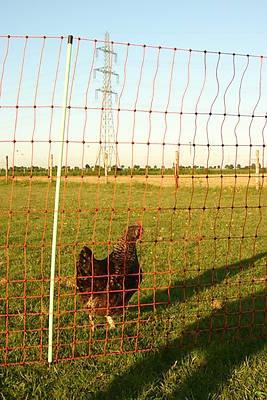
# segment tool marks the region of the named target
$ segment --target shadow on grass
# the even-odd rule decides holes
[[[157,290],[156,293],[156,302],[160,304],[157,307],[157,311],[163,311],[165,307],[180,301],[187,301],[196,294],[200,294],[202,291],[220,284],[227,278],[228,280],[241,272],[249,270],[254,267],[256,262],[267,256],[267,252],[262,252],[256,255],[234,263],[217,268],[213,268],[201,273],[196,278],[180,279],[172,283],[171,289]],[[150,312],[153,307],[154,299],[153,294],[142,298],[143,307],[141,303],[142,312]]]
[[[157,352],[143,355],[140,360],[125,373],[115,377],[106,391],[99,392],[95,395],[94,399],[135,399],[149,388],[150,392],[141,398],[158,399],[201,399],[205,400],[210,399],[221,391],[221,386],[230,379],[234,371],[247,357],[257,353],[262,349],[266,342],[266,292],[263,291],[227,304],[224,309],[215,311],[208,317],[200,320],[186,328],[179,337],[170,342],[167,346],[162,346]],[[168,390],[168,395],[163,395],[162,390],[166,377],[176,366],[181,367],[185,359],[189,357],[192,351],[199,351],[205,355],[203,363],[194,366],[194,360],[191,359],[189,368],[184,368]],[[239,399],[242,398],[242,387]],[[259,398],[251,396],[247,398]]]
[[[142,361],[138,362],[125,373],[116,377],[112,382],[107,390],[96,395],[95,399],[135,398],[147,388],[151,391],[146,398],[187,399],[207,399],[220,390],[221,385],[229,380],[235,368],[239,366],[245,359],[261,350],[265,344],[266,332],[266,292],[261,292],[254,296],[250,296],[225,304],[224,308],[214,311],[209,317],[201,319],[187,328],[179,337],[169,343],[168,347],[164,346],[154,353],[142,356]],[[212,286],[216,286],[224,281],[226,277],[230,279],[241,272],[249,270],[255,266],[256,262],[267,256],[267,252],[263,252],[254,256],[235,263],[206,271],[195,278],[175,281],[171,294],[171,304],[191,298],[196,292],[200,292]],[[201,350],[205,355],[205,362],[192,373],[178,379],[167,398],[156,392],[164,383],[164,379],[173,366],[182,363],[190,355],[192,350]],[[157,301],[165,302],[169,290],[158,290],[156,294]],[[153,296],[149,296],[141,299],[144,304],[153,304]],[[141,312],[151,311],[151,306],[143,307]],[[166,304],[156,309],[162,313],[167,306]],[[156,388],[154,393],[152,388]]]

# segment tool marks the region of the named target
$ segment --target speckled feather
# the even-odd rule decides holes
[[[91,250],[85,246],[80,253],[77,263],[77,287],[81,295],[83,301],[87,306],[88,310],[91,315],[95,314],[108,315],[116,313],[121,313],[128,303],[130,299],[137,290],[142,280],[142,271],[139,264],[136,248],[136,241],[141,238],[142,228],[140,224],[136,224],[129,227],[123,236],[115,245],[113,251],[109,256],[102,260],[95,259]]]

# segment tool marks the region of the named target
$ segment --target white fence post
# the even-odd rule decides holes
[[[6,184],[8,181],[8,174],[9,167],[8,163],[9,165],[8,160],[8,156],[6,156],[6,169],[5,174]]]
[[[260,171],[259,154],[259,150],[256,150],[256,172],[255,170],[256,176],[256,189],[259,190],[260,186]]]
[[[175,160],[174,171],[175,183],[177,189],[179,185],[179,154],[180,156],[179,151],[176,151],[175,154]]]
[[[49,158],[48,173],[48,175],[51,183],[53,180],[53,154],[50,154]]]
[[[63,109],[61,125],[61,145],[59,150],[57,166],[56,186],[55,195],[54,211],[53,228],[52,245],[51,262],[50,285],[49,312],[49,326],[48,349],[48,362],[51,363],[52,361],[53,345],[53,325],[54,303],[54,295],[55,273],[56,252],[57,242],[57,235],[58,217],[59,203],[60,187],[61,175],[63,152],[64,146],[65,128],[67,113],[68,92],[69,86],[69,82],[71,59],[73,36],[69,34],[68,39],[65,75],[64,95],[63,102]]]

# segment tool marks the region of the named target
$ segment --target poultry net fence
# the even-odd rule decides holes
[[[0,36],[0,215],[0,365],[46,362],[48,351],[53,362],[115,354],[150,351],[165,346],[188,346],[202,341],[238,339],[250,335],[255,337],[266,336],[267,196],[265,180],[266,168],[267,78],[266,56],[251,55],[113,42],[106,36],[105,40],[63,37]],[[138,228],[132,248],[126,240],[130,227]],[[133,259],[124,252],[127,246],[133,249]],[[102,316],[96,306],[97,301],[102,304]]]

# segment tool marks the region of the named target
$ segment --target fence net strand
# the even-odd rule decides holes
[[[267,267],[266,222],[267,194],[265,180],[266,171],[267,77],[266,56],[198,50],[115,42],[107,36],[102,40],[74,37],[67,107],[58,224],[55,289],[54,297],[53,360],[58,361],[155,350],[164,345],[181,347],[218,337],[223,341],[233,338],[239,340],[246,336],[266,336],[267,309],[266,288]],[[65,36],[9,36],[0,36],[0,353],[0,365],[8,365],[43,362],[47,361],[50,273],[56,170],[62,143],[60,137],[67,40]]]

